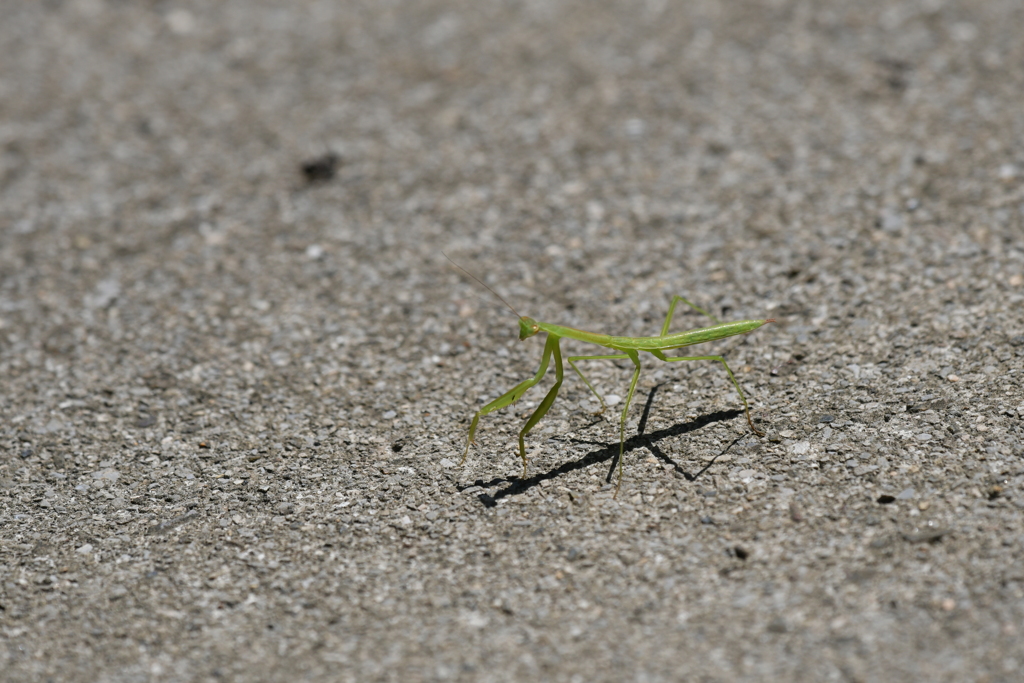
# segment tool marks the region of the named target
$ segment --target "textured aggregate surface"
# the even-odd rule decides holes
[[[0,570],[0,670],[4,681],[338,680],[343,681],[1018,680],[1024,661],[1024,114],[1024,5],[1014,0],[865,2],[604,2],[429,0],[423,2],[11,0],[0,2]],[[445,261],[442,250],[535,319],[618,335],[656,334],[672,294],[682,294],[726,319],[775,317],[777,324],[696,350],[725,355],[749,397],[763,439],[750,433],[729,380],[716,363],[662,363],[647,355],[630,419],[622,494],[608,482],[618,451],[617,406],[598,416],[587,388],[570,372],[550,413],[526,439],[531,462],[522,480],[515,436],[544,391],[483,419],[470,457],[459,466],[472,412],[536,371],[542,339],[518,340],[515,316]],[[604,395],[624,398],[630,364],[595,360],[585,370]],[[705,325],[699,314],[678,312],[674,330]],[[566,341],[573,354],[601,351]]]

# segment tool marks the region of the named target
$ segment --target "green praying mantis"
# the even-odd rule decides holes
[[[541,381],[547,373],[552,357],[555,365],[555,382],[519,432],[518,440],[524,480],[527,472],[527,459],[525,451],[525,437],[550,409],[558,394],[563,381],[563,362],[560,344],[561,338],[569,338],[611,349],[617,353],[574,356],[565,359],[602,405],[599,414],[607,408],[604,399],[575,363],[585,360],[630,360],[635,367],[620,418],[620,445],[618,461],[618,478],[614,497],[618,495],[622,483],[625,431],[629,409],[641,371],[639,352],[645,352],[664,362],[695,361],[716,361],[721,363],[740,397],[750,429],[759,436],[765,435],[753,425],[747,400],[737,380],[723,357],[719,355],[666,357],[665,352],[752,332],[775,319],[747,320],[722,323],[714,316],[681,296],[673,297],[659,335],[648,337],[620,337],[586,331],[549,323],[539,322],[527,316],[521,316],[496,292],[445,255],[458,269],[482,285],[510,308],[519,319],[519,340],[525,340],[543,331],[547,336],[539,368],[533,377],[523,381],[504,394],[480,408],[472,418],[466,448],[460,465],[465,463],[481,417],[514,403],[527,391]],[[715,322],[713,326],[672,334],[668,333],[676,307],[680,301]]]

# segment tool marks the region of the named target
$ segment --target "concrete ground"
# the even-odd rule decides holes
[[[10,0],[0,3],[0,668],[3,681],[675,681],[1015,681],[1024,663],[1024,4],[1011,0],[648,2],[427,0],[423,2]],[[680,293],[724,319],[775,318],[755,333],[694,348],[694,354],[724,354],[749,398],[760,437],[750,432],[734,389],[719,363],[663,363],[647,354],[628,426],[622,492],[613,498],[619,416],[632,364],[591,360],[580,367],[614,406],[601,416],[587,387],[570,371],[553,408],[526,439],[530,465],[523,480],[516,436],[552,377],[509,409],[483,417],[470,457],[460,466],[472,412],[536,372],[544,335],[520,343],[515,315],[445,260],[442,251],[535,319],[626,337],[657,334],[672,296]],[[672,330],[705,326],[705,318],[681,309]],[[565,353],[602,353],[599,348],[567,340]]]

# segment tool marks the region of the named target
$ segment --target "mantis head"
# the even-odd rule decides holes
[[[531,318],[523,316],[519,320],[520,331],[519,334],[519,339],[524,340],[536,334],[540,331],[540,328],[536,321]]]

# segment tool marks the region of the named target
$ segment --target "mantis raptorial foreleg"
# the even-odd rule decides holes
[[[555,361],[555,369],[556,377],[555,382],[544,398],[532,414],[523,428],[519,433],[519,443],[520,455],[523,462],[523,479],[526,479],[526,467],[527,461],[525,453],[525,437],[548,411],[556,398],[563,380],[563,367],[558,338],[549,335],[549,342]]]
[[[666,357],[662,352],[651,352],[660,359],[667,362],[707,360],[721,362],[739,395],[743,404],[748,424],[753,432],[759,436],[764,436],[764,433],[757,429],[753,424],[746,398],[740,386],[733,373],[722,356],[671,357]]]
[[[460,465],[464,463],[468,455],[469,449],[474,440],[477,427],[480,417],[505,407],[515,402],[529,389],[538,383],[546,373],[553,350],[556,354],[556,370],[559,384],[562,376],[561,358],[558,348],[558,340],[550,335],[544,348],[540,366],[535,376],[522,382],[498,398],[482,407],[473,417],[470,428],[466,449]],[[521,456],[524,462],[525,469],[525,451],[521,446]],[[522,444],[524,435],[520,433],[520,444]]]

